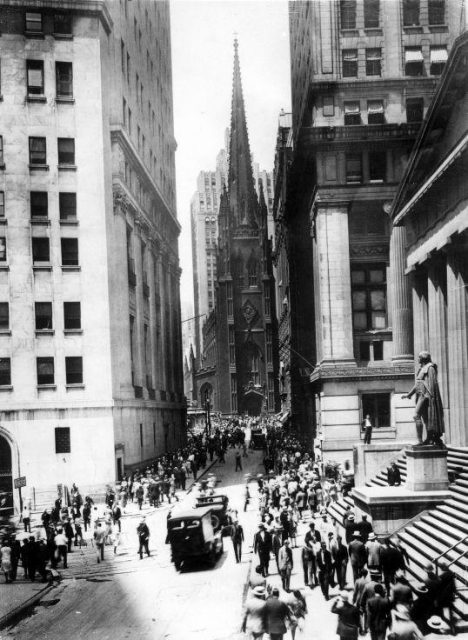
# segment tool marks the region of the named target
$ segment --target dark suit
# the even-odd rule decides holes
[[[287,630],[285,622],[287,618],[290,618],[290,614],[288,606],[278,598],[274,597],[270,597],[266,600],[263,613],[266,630],[270,637],[278,640],[282,639]]]
[[[328,601],[329,595],[330,577],[332,566],[332,560],[331,555],[329,551],[321,549],[318,553],[316,557],[316,561],[318,569],[318,574],[319,581],[323,595]]]
[[[386,630],[389,625],[390,619],[390,605],[388,599],[375,595],[367,600],[367,623],[371,636],[371,640],[385,640]]]
[[[338,623],[336,632],[341,640],[357,640],[358,636],[359,618],[359,614],[357,608],[348,602],[344,602],[341,607],[336,600],[333,604],[331,611],[338,615]]]
[[[321,542],[321,532],[308,530],[305,535],[304,542],[306,546],[310,551],[306,561],[305,558],[305,554],[303,553],[304,578],[306,575],[306,563],[307,565],[307,570],[308,580],[305,580],[305,585],[310,584],[311,588],[313,580],[316,586],[317,584],[318,586],[317,569],[315,552],[313,550],[313,544],[316,542]]]
[[[272,547],[272,543],[271,536],[268,532],[264,531],[259,531],[255,534],[254,541],[254,553],[258,553],[261,573],[264,577],[268,577],[268,573],[270,554]]]
[[[354,539],[348,546],[349,557],[352,568],[354,582],[358,579],[359,570],[366,564],[367,558],[367,551],[364,544],[360,540]]]

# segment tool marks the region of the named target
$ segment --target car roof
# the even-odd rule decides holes
[[[170,517],[168,521],[186,519],[201,518],[203,517],[212,511],[211,506],[204,506],[190,509],[186,509],[179,511],[175,514]]]
[[[210,502],[214,502],[216,501],[228,499],[227,495],[221,494],[216,494],[212,495],[200,496],[197,497],[197,501],[201,501],[209,503]]]

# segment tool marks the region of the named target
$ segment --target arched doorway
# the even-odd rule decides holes
[[[12,453],[10,444],[4,437],[0,436],[0,516],[10,516],[13,512],[13,486],[12,463]]]

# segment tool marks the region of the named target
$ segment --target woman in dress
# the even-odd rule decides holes
[[[11,574],[12,565],[11,562],[11,555],[12,551],[10,546],[7,540],[4,540],[0,549],[0,565],[5,577],[5,582],[8,583],[12,582],[10,574]]]

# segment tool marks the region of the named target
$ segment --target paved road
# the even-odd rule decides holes
[[[136,530],[138,518],[126,517],[123,527],[123,543],[119,555],[98,565],[90,548],[73,559],[61,585],[48,594],[43,604],[35,608],[30,616],[22,620],[14,627],[0,633],[0,639],[34,640],[77,639],[110,639],[225,640],[237,638],[241,615],[243,590],[248,576],[251,554],[246,544],[243,562],[236,565],[230,539],[225,538],[225,551],[213,570],[203,565],[177,574],[170,560],[169,546],[165,544],[167,508],[148,516],[147,520],[151,531],[150,558],[139,559],[136,553],[137,543]],[[242,513],[242,489],[245,472],[258,473],[261,453],[255,452],[244,460],[244,472],[234,472],[234,455],[229,452],[226,465],[215,464],[213,471],[221,481],[219,486],[229,495],[231,507],[238,508],[245,528],[247,541],[251,541],[257,518],[255,503],[247,514]]]

